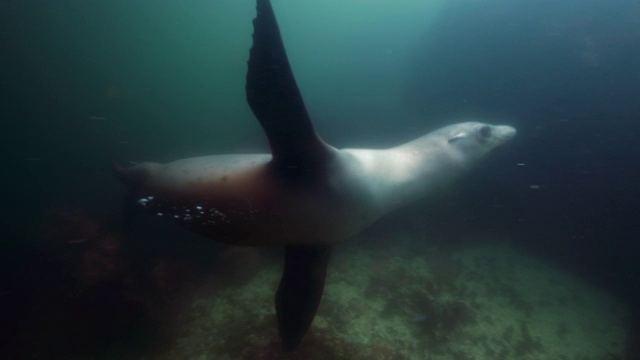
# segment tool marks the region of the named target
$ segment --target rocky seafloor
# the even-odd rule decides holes
[[[467,241],[464,246],[446,247],[433,245],[407,246],[407,234],[396,233],[381,235],[366,234],[338,248],[331,263],[321,306],[309,332],[297,350],[289,353],[280,352],[273,304],[280,268],[277,261],[261,261],[257,271],[243,275],[243,281],[216,290],[215,294],[205,291],[189,300],[181,311],[176,335],[160,358],[205,360],[312,359],[385,360],[389,359],[478,360],[527,359],[594,360],[619,358],[624,353],[629,317],[627,306],[620,300],[600,289],[503,241]],[[237,255],[241,265],[247,261],[258,261],[256,256]]]

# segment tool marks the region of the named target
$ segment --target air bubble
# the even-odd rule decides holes
[[[148,200],[146,199],[141,199],[137,200],[137,203],[142,206],[145,207],[147,206]]]

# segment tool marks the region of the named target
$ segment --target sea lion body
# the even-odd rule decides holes
[[[332,245],[361,231],[387,212],[445,186],[487,152],[512,136],[516,131],[507,127],[493,127],[493,142],[473,135],[452,143],[450,139],[466,132],[475,132],[488,125],[469,122],[446,127],[407,143],[390,149],[337,149],[327,146],[331,157],[323,165],[301,171],[295,168],[280,168],[273,166],[271,154],[244,154],[207,156],[184,159],[165,164],[142,163],[120,171],[122,180],[138,179],[133,189],[137,203],[159,216],[171,218],[193,231],[227,244],[258,246],[301,245]]]
[[[141,163],[126,170],[141,180],[135,194],[138,203],[158,216],[171,218],[193,231],[221,242],[233,245],[266,246],[293,245],[327,245],[334,244],[370,225],[376,218],[376,213],[367,202],[367,188],[361,183],[363,179],[343,170],[348,168],[343,157],[336,153],[335,159],[326,165],[331,169],[316,170],[293,176],[272,166],[270,154],[245,154],[196,157],[163,164],[151,163]]]

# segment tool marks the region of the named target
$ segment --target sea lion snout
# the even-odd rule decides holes
[[[515,137],[517,133],[517,130],[513,127],[506,125],[495,125],[492,133],[499,139],[500,139],[502,143],[509,141]]]

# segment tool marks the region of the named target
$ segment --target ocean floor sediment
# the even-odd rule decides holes
[[[280,268],[276,261],[267,263],[252,277],[240,285],[230,285],[214,295],[195,297],[184,310],[177,338],[161,359],[311,359],[372,359],[376,360],[399,359],[468,360],[532,359],[600,360],[622,355],[625,347],[629,314],[626,304],[602,290],[505,242],[485,241],[447,249],[426,245],[418,249],[384,244],[407,243],[402,241],[378,241],[369,246],[346,246],[337,250],[330,266],[323,301],[309,333],[295,352],[280,353],[273,304]],[[363,245],[367,239],[356,239]]]

